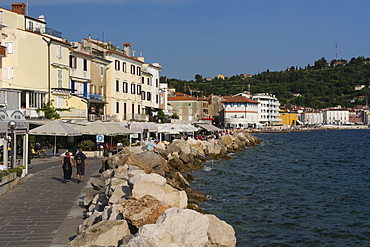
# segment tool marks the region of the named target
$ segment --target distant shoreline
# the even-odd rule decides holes
[[[261,129],[251,130],[250,133],[283,133],[300,132],[319,131],[336,130],[340,130],[359,129],[363,129],[367,130],[370,129],[369,126],[365,125],[357,125],[353,126],[341,125],[339,126],[323,126],[316,128],[304,128],[284,129],[273,128],[269,129]]]

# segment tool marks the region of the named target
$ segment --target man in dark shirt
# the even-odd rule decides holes
[[[83,152],[81,148],[80,148],[76,155],[75,154],[74,161],[75,165],[77,169],[77,173],[78,183],[83,182],[83,179],[85,168],[87,168],[87,158],[85,154]]]

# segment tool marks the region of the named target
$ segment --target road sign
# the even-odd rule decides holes
[[[96,135],[96,142],[99,143],[104,142],[104,135]]]

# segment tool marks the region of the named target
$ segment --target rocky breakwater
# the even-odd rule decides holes
[[[228,152],[233,152],[258,143],[258,139],[246,133],[238,133],[233,135],[222,136],[221,139],[213,139],[202,141],[192,139],[184,140],[175,140],[167,145],[163,143],[158,144],[159,154],[151,151],[147,151],[142,147],[134,147],[125,149],[119,153],[103,160],[101,176],[92,180],[93,189],[86,194],[84,201],[87,210],[85,219],[78,229],[76,238],[70,242],[68,246],[138,246],[236,246],[235,232],[232,226],[212,215],[206,214],[198,207],[197,202],[205,200],[205,195],[191,189],[188,181],[192,179],[191,171],[200,168],[202,163],[209,157],[216,158],[227,157]]]

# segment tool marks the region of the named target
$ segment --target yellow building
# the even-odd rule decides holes
[[[95,57],[102,57],[111,63],[107,64],[106,76],[105,99],[108,103],[105,108],[107,116],[117,121],[130,121],[135,120],[144,121],[148,121],[152,113],[151,111],[159,108],[159,75],[161,68],[155,64],[149,64],[144,62],[144,57],[134,57],[131,50],[131,44],[127,43],[123,44],[123,51],[109,43],[89,38],[89,44]]]
[[[297,125],[298,117],[299,114],[298,113],[286,112],[280,112],[280,116],[278,117],[282,120],[281,124],[282,124],[284,128],[290,128],[292,126]]]
[[[3,14],[1,8],[0,11],[0,88],[2,88],[2,81],[3,77],[2,72],[3,71],[2,66],[2,58],[6,56],[6,47],[2,45],[2,28],[6,27],[6,26],[2,21],[2,16]]]
[[[59,108],[66,108],[68,99],[70,94],[69,85],[69,44],[65,39],[61,38],[61,33],[46,27],[46,23],[43,15],[36,19],[25,15],[25,4],[12,4],[12,10],[2,9],[2,20],[8,24],[3,29],[3,43],[6,48],[6,56],[3,60],[3,88],[19,90],[21,94],[20,100],[18,100],[19,108],[21,107],[26,117],[38,117],[39,115],[35,110],[43,107],[47,102],[51,102],[54,107]]]

